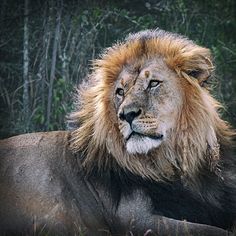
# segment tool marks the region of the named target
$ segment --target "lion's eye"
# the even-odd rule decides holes
[[[120,96],[124,96],[124,90],[121,88],[117,88],[116,90],[116,94]]]
[[[158,86],[161,82],[162,81],[155,80],[151,80],[149,83],[148,88],[153,88]]]

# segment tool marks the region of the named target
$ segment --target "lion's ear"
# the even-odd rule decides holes
[[[214,66],[211,58],[212,58],[211,54],[209,49],[204,48],[200,47],[196,47],[189,51],[186,51],[182,53],[182,64],[180,68],[181,72],[188,75],[189,77],[197,80],[200,86],[204,86],[207,82],[208,80],[211,76],[214,70]]]
[[[198,68],[194,68],[193,70],[187,71],[187,73],[189,76],[194,78],[197,79],[197,80],[200,85],[200,86],[204,86],[208,81],[208,80],[211,76],[214,69],[213,63],[212,62],[210,58],[206,57],[201,60],[205,61],[205,64],[200,64],[199,63]]]

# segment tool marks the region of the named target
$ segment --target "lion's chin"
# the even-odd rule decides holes
[[[159,147],[163,140],[163,136],[162,136],[155,138],[148,137],[148,136],[133,135],[127,140],[126,144],[127,152],[131,154],[146,154],[151,150],[155,148]]]

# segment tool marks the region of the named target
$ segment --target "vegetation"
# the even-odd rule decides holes
[[[73,93],[74,86],[79,83],[89,71],[91,61],[101,53],[103,48],[110,46],[113,42],[123,38],[129,33],[149,28],[160,28],[185,35],[198,43],[211,49],[213,53],[217,67],[216,72],[215,95],[226,107],[225,117],[234,125],[236,125],[236,81],[235,77],[236,71],[236,43],[235,39],[236,31],[236,4],[234,0],[227,0],[223,1],[217,0],[201,1],[175,0],[150,0],[116,1],[74,0],[68,1],[58,0],[26,0],[22,1],[8,0],[1,0],[0,5],[0,105],[0,138],[6,137],[25,132],[65,129],[65,116],[72,109]]]

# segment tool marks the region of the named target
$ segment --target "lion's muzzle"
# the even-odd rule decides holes
[[[137,106],[129,106],[124,106],[118,114],[119,119],[120,123],[119,127],[125,141],[127,150],[130,153],[147,153],[151,149],[158,147],[162,142],[164,138],[164,134],[157,132],[158,128],[156,118],[146,117],[143,110]]]
[[[141,115],[142,111],[140,108],[136,107],[131,107],[133,108],[125,108],[119,113],[119,117],[123,122],[124,120],[127,121],[130,125],[131,127],[133,120]]]

